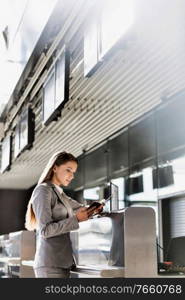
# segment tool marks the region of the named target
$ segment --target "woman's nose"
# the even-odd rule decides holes
[[[72,172],[70,177],[71,177],[72,180],[74,178],[74,174]]]

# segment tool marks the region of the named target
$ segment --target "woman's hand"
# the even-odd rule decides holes
[[[104,204],[100,204],[102,205],[100,206],[94,210],[94,214],[98,214],[102,212],[103,210],[103,208]]]
[[[99,207],[95,208],[92,207],[90,210],[88,207],[89,215],[89,216],[93,216],[99,214],[103,211],[103,208],[104,204],[101,204]]]
[[[82,207],[78,209],[76,213],[76,216],[79,222],[83,221],[88,220],[90,216],[91,216],[93,211],[94,211],[94,208],[88,210],[86,207]]]

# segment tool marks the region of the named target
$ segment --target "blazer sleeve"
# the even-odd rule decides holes
[[[79,224],[76,216],[75,215],[66,219],[58,221],[54,221],[52,217],[51,205],[52,195],[52,190],[46,186],[45,186],[39,185],[41,186],[37,186],[33,193],[32,198],[32,204],[33,208],[38,224],[38,229],[40,232],[42,237],[47,238],[45,239],[66,233],[79,228]]]

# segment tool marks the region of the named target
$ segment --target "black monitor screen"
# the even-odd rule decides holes
[[[153,188],[160,188],[168,186],[174,184],[173,170],[172,166],[168,165],[170,166],[161,167],[157,169],[153,169]]]
[[[128,195],[130,195],[143,192],[143,175],[139,175],[141,176],[132,177],[128,178],[126,182],[126,191]]]
[[[34,117],[31,109],[29,108],[28,108],[22,113],[20,121],[20,151],[24,151],[22,150],[27,149],[32,145],[34,138]]]
[[[111,182],[104,188],[104,198],[106,199],[110,197],[110,201],[106,202],[106,207],[109,207],[110,212],[111,211],[120,209],[119,208],[119,190],[118,186]]]
[[[20,151],[20,123],[18,123],[15,130],[14,145],[14,157],[15,159],[18,155]]]

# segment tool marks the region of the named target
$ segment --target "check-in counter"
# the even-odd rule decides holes
[[[71,237],[76,264],[76,268],[71,271],[71,277],[102,277],[107,278],[116,277],[129,278],[133,277],[138,278],[157,277],[157,256],[155,218],[155,214],[153,209],[148,207],[130,207],[123,210],[103,214],[99,217],[95,217],[84,222],[79,223],[80,229],[71,233]],[[8,267],[9,276],[26,277],[30,278],[34,277],[33,266],[33,261],[35,253],[35,233],[27,231],[21,231],[9,234],[9,238],[1,241],[2,252],[0,258],[1,263]]]
[[[85,222],[81,222],[79,230],[71,233],[71,236],[76,263],[76,268],[72,272],[72,277],[129,277],[127,278],[135,277],[139,278],[146,277],[157,277],[157,259],[156,238],[155,213],[153,209],[148,207],[130,207],[123,210],[105,214],[100,217],[95,217]]]
[[[24,230],[23,231],[19,231],[11,233],[9,233],[8,238],[4,239],[1,240],[1,244],[2,250],[0,257],[0,262],[3,266],[4,272],[6,277],[25,277],[29,278],[34,276],[33,268],[31,268],[22,264],[22,261],[33,260],[34,258],[36,245],[35,240],[35,232],[32,232]]]

